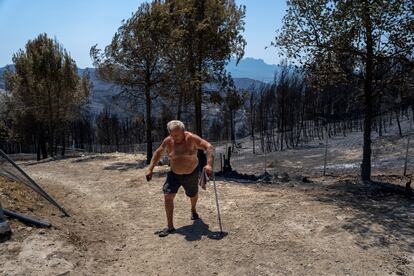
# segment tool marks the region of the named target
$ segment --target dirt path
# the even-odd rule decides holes
[[[158,172],[152,182],[146,182],[143,177],[145,170],[140,166],[143,156],[118,154],[110,154],[48,162],[24,166],[27,171],[67,208],[72,218],[62,218],[49,208],[43,214],[48,216],[55,227],[50,230],[29,229],[14,223],[15,234],[12,240],[0,245],[0,273],[7,275],[414,275],[414,230],[413,225],[414,207],[411,201],[392,196],[390,204],[364,194],[353,194],[348,190],[334,188],[337,182],[327,179],[314,179],[312,184],[289,183],[282,185],[241,184],[218,181],[224,227],[229,234],[222,239],[216,240],[218,228],[213,190],[211,186],[200,194],[199,211],[202,219],[193,223],[189,218],[189,202],[181,189],[176,198],[175,223],[178,233],[161,239],[152,233],[165,225],[161,187],[167,167],[157,167]],[[366,205],[360,204],[363,199]]]

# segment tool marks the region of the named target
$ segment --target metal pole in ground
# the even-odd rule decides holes
[[[37,192],[47,200],[61,211],[64,215],[69,217],[70,216],[63,207],[62,207],[51,197],[24,171],[11,159],[0,149],[0,156],[7,160],[16,169],[25,177],[31,185],[32,189],[36,191]]]

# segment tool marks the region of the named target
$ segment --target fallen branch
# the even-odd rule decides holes
[[[30,224],[34,226],[43,228],[47,228],[51,227],[51,224],[50,223],[46,221],[40,220],[24,215],[5,209],[3,209],[4,213],[4,215],[10,218],[14,218],[26,224]]]

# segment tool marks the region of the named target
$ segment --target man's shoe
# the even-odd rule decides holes
[[[191,220],[195,220],[199,219],[199,216],[197,212],[191,212]]]
[[[155,232],[154,234],[158,235],[160,237],[165,237],[175,232],[175,228],[165,228],[161,230]]]

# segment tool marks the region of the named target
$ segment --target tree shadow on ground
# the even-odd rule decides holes
[[[103,161],[112,159],[115,157],[108,155],[85,155],[87,156],[83,156],[72,161],[72,163],[88,162],[91,161]]]
[[[117,162],[110,164],[110,165],[103,168],[105,170],[113,170],[124,171],[132,169],[142,169],[146,166],[146,162],[144,161],[140,161],[142,162]]]
[[[326,188],[326,192],[317,196],[317,200],[324,203],[334,205],[345,211],[346,218],[342,222],[341,228],[358,236],[358,244],[361,248],[366,249],[370,247],[379,247],[386,248],[397,244],[400,248],[409,252],[414,252],[414,199],[404,193],[404,188],[397,184],[393,184],[386,182],[377,182],[363,183],[357,180],[340,180]]]
[[[59,155],[52,157],[47,157],[49,158],[38,160],[40,161],[35,160],[31,160],[24,162],[19,162],[19,165],[30,166],[42,164],[52,162],[63,160],[71,159],[75,159],[71,162],[77,162],[75,161],[81,157],[80,153],[76,155],[65,155],[63,156]],[[17,161],[13,159],[13,161],[14,161],[16,162]]]
[[[175,233],[183,235],[187,241],[194,241],[201,240],[202,237],[205,236],[210,239],[219,240],[220,240],[229,234],[226,232],[214,231],[210,231],[209,229],[209,225],[205,223],[202,219],[198,219],[194,221],[192,225],[189,225],[178,228]]]

